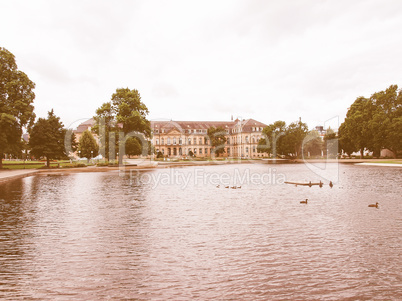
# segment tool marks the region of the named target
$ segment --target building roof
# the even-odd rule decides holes
[[[267,125],[253,119],[246,119],[248,120],[224,121],[172,121],[151,121],[151,127],[153,131],[158,130],[165,130],[166,133],[174,128],[181,132],[185,130],[206,130],[211,127],[221,127],[225,129],[231,130],[238,126],[242,127],[242,132],[252,132],[252,127],[266,127]]]
[[[94,125],[95,121],[93,118],[92,118],[78,125],[77,129],[73,132],[76,133],[82,133],[86,130],[90,128]]]
[[[253,132],[253,128],[263,128],[267,126],[267,125],[254,119],[246,119],[240,120],[236,119],[235,121],[172,121],[174,120],[166,121],[151,121],[151,128],[154,133],[156,129],[157,130],[161,130],[163,129],[166,133],[176,128],[179,132],[183,132],[186,130],[206,130],[211,127],[221,127],[225,129],[231,130],[235,128],[241,127],[241,132]],[[93,118],[91,118],[80,124],[74,132],[77,133],[82,133],[93,126],[95,122]]]

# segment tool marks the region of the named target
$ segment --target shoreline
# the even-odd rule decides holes
[[[263,160],[248,160],[214,161],[196,161],[182,162],[156,161],[157,164],[140,164],[136,165],[130,164],[122,167],[116,166],[95,166],[71,168],[38,169],[32,169],[0,170],[0,184],[10,180],[26,177],[36,174],[65,174],[74,173],[97,172],[122,171],[133,170],[147,170],[169,168],[187,167],[194,166],[212,166],[217,165],[240,164],[301,164],[305,162],[312,163],[329,163],[352,164],[366,166],[400,167],[402,167],[402,164],[394,163],[377,163],[372,159],[327,159],[306,159],[308,160],[298,159],[290,160],[284,159],[280,160],[268,159]],[[382,159],[377,159],[380,161],[385,161]]]

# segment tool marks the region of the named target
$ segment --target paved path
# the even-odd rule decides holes
[[[30,170],[0,170],[0,182],[2,182],[13,179],[17,178],[22,177],[28,176],[36,173],[40,171],[38,170],[28,169]]]

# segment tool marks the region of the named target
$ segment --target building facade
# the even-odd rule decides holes
[[[185,157],[191,155],[198,157],[208,157],[215,156],[210,140],[207,133],[210,127],[219,127],[223,128],[226,134],[227,142],[224,148],[225,152],[219,156],[223,157],[252,158],[264,157],[267,154],[261,154],[257,152],[257,146],[259,141],[262,137],[262,130],[266,125],[253,119],[241,120],[237,119],[233,121],[151,121],[151,126],[153,134],[152,139],[152,143],[156,153],[160,152],[165,157]]]
[[[151,140],[156,154],[159,152],[165,157],[169,158],[180,157],[187,157],[190,155],[201,158],[208,158],[215,155],[207,133],[210,127],[220,127],[224,129],[227,142],[224,147],[225,152],[219,156],[222,157],[249,158],[259,158],[268,156],[257,152],[258,141],[262,138],[262,129],[268,125],[252,119],[237,119],[233,121],[151,121],[152,136]],[[85,130],[91,130],[95,120],[92,118],[80,124],[75,132],[78,143],[80,137]],[[95,133],[94,136],[98,142],[98,138]]]

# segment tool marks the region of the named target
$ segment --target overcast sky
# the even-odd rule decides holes
[[[35,110],[38,117],[45,117],[52,107],[67,127],[75,127],[78,121],[92,117],[99,106],[108,101],[117,88],[137,89],[150,112],[149,119],[198,120],[230,120],[231,116],[256,119],[267,124],[280,120],[291,122],[300,118],[310,126],[335,124],[343,121],[348,108],[358,96],[368,96],[393,84],[402,85],[402,1],[373,0],[293,1],[233,1],[76,1],[11,1],[0,0],[0,45],[15,54],[19,69],[25,72],[36,84]]]

